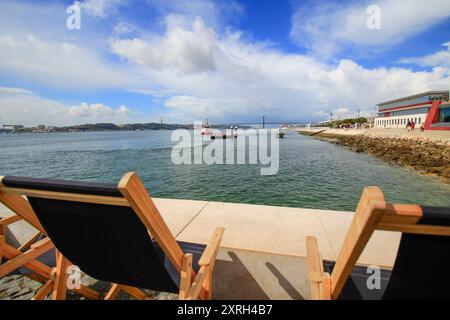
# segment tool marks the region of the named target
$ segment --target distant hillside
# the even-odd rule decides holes
[[[191,129],[194,127],[191,125],[171,124],[151,123],[137,123],[131,124],[117,125],[110,123],[99,123],[95,124],[89,124],[58,128],[63,131],[118,131],[155,130],[164,130],[187,129]]]
[[[150,123],[136,123],[130,124],[118,125],[111,123],[98,123],[94,124],[87,124],[61,127],[51,126],[46,127],[42,126],[37,127],[33,128],[23,128],[15,130],[14,133],[33,133],[56,132],[87,132],[110,131],[133,131],[156,130],[168,130],[185,129],[190,130],[194,128],[194,125],[172,124]],[[229,125],[214,125],[211,127],[218,129],[224,129],[229,128]],[[239,128],[245,129],[250,127],[244,126]]]

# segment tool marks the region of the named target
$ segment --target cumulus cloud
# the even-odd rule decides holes
[[[104,18],[111,14],[115,12],[118,7],[123,6],[127,4],[127,0],[86,0],[82,2],[81,1],[80,6],[83,11],[92,16],[100,18]]]
[[[53,100],[40,97],[28,90],[19,88],[7,88],[3,87],[0,91],[0,123],[6,124],[22,124],[28,126],[34,126],[40,124],[57,124],[68,123],[67,114],[68,108],[62,103]]]
[[[176,23],[181,24],[185,27],[189,27],[193,20],[200,16],[204,20],[206,24],[217,30],[225,28],[228,22],[237,20],[243,16],[245,11],[243,6],[237,1],[231,0],[225,1],[203,0],[191,0],[187,1],[171,0],[146,0],[150,4],[158,11],[165,21],[167,23],[171,21],[176,21]]]
[[[424,67],[438,67],[438,66],[450,68],[450,41],[442,45],[448,49],[442,50],[432,54],[421,57],[411,58],[404,58],[400,60],[400,63],[409,64],[415,64]]]
[[[131,82],[129,75],[111,66],[104,62],[99,54],[87,48],[70,43],[45,40],[31,34],[23,37],[10,35],[6,35],[0,38],[0,70],[10,73],[27,81],[32,81],[57,87],[69,88],[76,89],[82,87],[92,87],[96,88],[103,87],[123,87]]]
[[[347,3],[337,2],[328,2],[313,7],[298,5],[297,9],[292,18],[291,38],[296,44],[309,48],[314,54],[324,58],[328,58],[340,52],[349,46],[354,48],[375,50],[379,50],[399,43],[437,24],[450,16],[450,1],[440,0],[430,0],[426,1],[420,0],[366,0]],[[380,9],[381,29],[370,30],[367,26],[367,21],[370,15],[366,10],[370,5],[375,5]]]
[[[208,117],[222,120],[245,119],[258,119],[263,115],[276,119],[301,119],[324,118],[331,111],[345,108],[345,113],[352,116],[359,110],[365,114],[373,113],[375,103],[405,95],[433,89],[449,88],[450,82],[447,68],[437,67],[429,71],[416,72],[403,68],[365,68],[352,60],[344,59],[335,64],[324,63],[311,56],[299,54],[287,54],[266,43],[252,42],[245,40],[240,32],[229,32],[221,35],[211,28],[206,26],[200,19],[196,19],[193,25],[186,29],[179,25],[168,25],[164,36],[152,35],[147,39],[112,40],[112,51],[131,63],[139,65],[147,71],[149,83],[157,84],[159,91],[148,90],[150,94],[162,93],[168,96],[164,104],[170,111],[183,116],[185,120],[194,118],[199,119]],[[199,55],[192,54],[191,48],[210,48]],[[214,61],[209,64],[204,61]]]
[[[90,104],[82,103],[77,106],[71,106],[65,103],[55,100],[42,97],[29,90],[21,88],[5,87],[0,87],[0,124],[22,124],[28,126],[35,126],[39,124],[56,125],[69,125],[100,122],[123,122],[132,120],[133,111],[122,104],[117,108],[113,108],[100,103]]]
[[[115,34],[120,36],[123,35],[138,34],[142,34],[142,31],[134,25],[133,24],[126,21],[120,21],[115,25],[114,30]]]
[[[258,42],[239,30],[223,29],[208,21],[216,11],[217,2],[197,0],[192,3],[200,6],[192,10],[184,2],[159,2],[170,7],[162,25],[166,29],[131,33],[123,26],[113,30],[118,21],[111,24],[112,28],[107,36],[89,32],[76,34],[82,38],[85,33],[90,39],[88,46],[73,35],[61,37],[29,27],[25,34],[17,33],[0,20],[0,72],[15,80],[37,83],[42,87],[70,92],[87,90],[111,89],[148,95],[149,108],[140,110],[145,117],[156,111],[151,107],[157,105],[165,120],[184,122],[207,118],[215,122],[240,121],[254,122],[263,115],[274,120],[320,120],[328,118],[328,114],[345,108],[351,116],[360,109],[362,114],[372,112],[376,103],[405,95],[433,89],[444,89],[450,86],[449,66],[435,62],[425,71],[414,71],[403,67],[368,68],[351,59],[323,60],[312,54],[288,53],[267,41]],[[66,104],[23,93],[24,94],[7,94],[8,100],[0,101],[0,110],[10,110],[5,115],[21,117],[20,111],[35,110],[33,117],[26,117],[30,123],[43,116],[62,115],[58,119],[53,116],[48,123],[72,122],[111,122],[124,121],[134,114],[127,112],[127,107],[108,106],[101,104]],[[330,31],[329,41],[333,47],[336,39],[364,45],[364,40],[358,40],[362,35],[357,32],[353,35],[341,29],[337,34]],[[317,31],[318,39],[325,39],[320,21],[316,23],[307,20],[310,35]],[[329,14],[311,15],[308,19],[321,18],[327,21]],[[110,46],[103,52],[96,44],[102,41]],[[445,4],[439,6],[445,16]],[[434,14],[435,21],[441,20],[438,15]],[[0,16],[8,18],[5,13],[0,11]],[[399,15],[397,20],[404,20],[403,15]],[[406,14],[406,20],[415,15]],[[379,41],[380,46],[389,41]],[[0,8],[6,5],[1,1]],[[386,39],[397,38],[392,35]]]
[[[124,105],[122,105],[116,110],[100,103],[92,104],[83,103],[78,106],[74,106],[69,109],[69,114],[73,116],[80,117],[102,117],[109,116],[126,115],[132,112]]]
[[[174,68],[186,73],[193,73],[207,71],[211,71],[215,69],[215,64],[214,57],[216,49],[214,32],[210,29],[205,28],[202,18],[197,18],[193,24],[192,30],[186,30],[174,25],[168,28],[167,34],[163,37],[158,37],[150,42],[140,39],[133,39],[119,40],[112,42],[112,48],[113,52],[136,63],[156,69]]]

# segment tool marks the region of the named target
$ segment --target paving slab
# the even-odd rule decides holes
[[[223,247],[296,256],[306,256],[306,247],[305,238],[309,235],[317,236],[324,259],[335,260],[335,255],[326,235],[325,231],[315,210],[268,206],[229,203],[209,202],[201,212],[184,230],[177,238],[177,240],[206,244],[216,227],[222,227],[226,229],[222,242]]]
[[[175,236],[179,234],[191,221],[207,204],[207,201],[181,200],[175,199],[171,199],[153,198],[154,202],[167,224],[169,228]]]

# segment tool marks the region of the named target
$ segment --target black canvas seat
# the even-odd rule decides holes
[[[346,238],[336,262],[322,261],[319,253],[316,239],[312,237],[307,238],[309,277],[312,283],[313,299],[366,299],[381,299],[385,300],[404,299],[422,299],[446,300],[450,299],[450,208],[396,204],[392,205],[385,203],[382,191],[375,187],[365,188]],[[400,243],[395,261],[392,270],[380,270],[380,288],[373,287],[373,268],[369,272],[366,266],[354,266],[375,229],[402,232]]]
[[[27,190],[26,195],[35,215],[55,247],[67,260],[76,265],[84,272],[96,279],[131,287],[142,288],[158,291],[177,293],[180,291],[180,267],[173,264],[173,254],[162,248],[173,247],[181,253],[176,261],[180,263],[184,255],[191,253],[193,272],[199,271],[200,267],[197,263],[201,255],[206,249],[205,245],[176,242],[157,211],[156,207],[148,209],[159,221],[144,220],[149,225],[156,223],[160,229],[149,230],[143,222],[142,217],[135,212],[141,208],[134,207],[138,201],[133,198],[126,199],[117,186],[109,184],[15,177],[6,176],[0,181],[4,187],[19,190]],[[86,197],[86,199],[71,201],[78,194]],[[146,204],[153,204],[145,190]],[[120,198],[123,203],[116,205],[114,198]],[[71,198],[60,198],[65,194],[70,194]],[[131,175],[129,181],[135,181],[135,176]],[[140,194],[136,194],[136,198],[143,196],[142,189]],[[96,200],[90,201],[89,196],[94,196]],[[162,235],[170,240],[162,239]]]
[[[339,296],[339,300],[376,300],[381,299],[385,300],[404,299],[450,299],[450,290],[444,284],[450,284],[450,247],[450,236],[445,236],[402,233],[401,239],[393,270],[380,269],[380,288],[368,289],[367,282],[374,272],[367,272],[367,267],[355,266]],[[424,225],[430,224],[444,226],[450,226],[450,208],[434,207],[428,207],[422,206],[423,217],[417,223]],[[334,266],[332,262],[324,261],[324,270],[331,274]]]
[[[29,197],[30,202],[42,225],[57,249],[70,261],[77,265],[85,272],[96,279],[111,282],[115,282],[137,287],[169,292],[178,292],[178,287],[170,277],[164,257],[158,254],[158,247],[151,239],[145,227],[130,207],[125,207],[64,201]]]

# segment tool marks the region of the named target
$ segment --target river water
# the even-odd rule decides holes
[[[138,173],[152,196],[160,197],[233,202],[324,209],[354,210],[364,186],[376,185],[381,187],[390,202],[415,203],[427,205],[450,206],[450,186],[437,178],[420,175],[407,169],[391,165],[367,155],[353,152],[337,145],[289,132],[285,138],[280,140],[280,159],[278,175],[261,176],[259,165],[176,165],[170,160],[174,144],[171,140],[172,131],[128,131],[121,132],[61,133],[0,135],[0,175],[20,175],[34,177],[96,181],[116,183],[125,172],[134,171]]]

